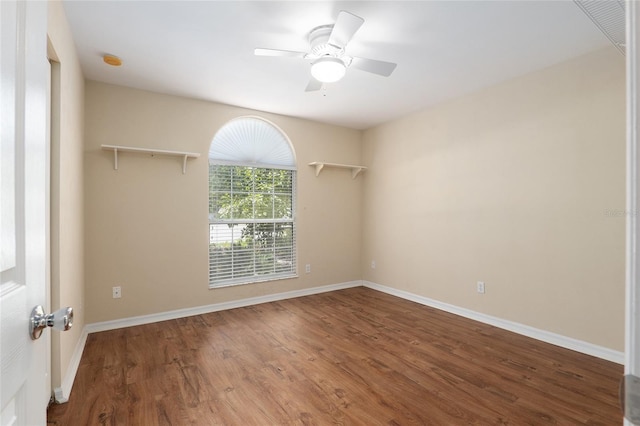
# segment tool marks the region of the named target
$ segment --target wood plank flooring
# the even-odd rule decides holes
[[[89,335],[69,403],[49,407],[48,425],[468,425],[531,425],[546,424],[569,425],[621,425],[622,417],[618,402],[618,386],[623,366],[547,344],[369,289],[361,287]]]

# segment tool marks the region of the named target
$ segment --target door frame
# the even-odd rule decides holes
[[[632,409],[636,411],[639,407],[631,407],[631,396],[632,390],[630,386],[631,378],[640,376],[640,307],[638,298],[640,294],[640,283],[638,255],[638,242],[640,238],[640,230],[638,218],[638,199],[640,198],[638,180],[638,125],[640,124],[638,106],[638,99],[640,94],[639,79],[640,68],[638,62],[637,40],[639,31],[640,11],[634,0],[626,0],[626,91],[627,119],[626,128],[627,132],[626,151],[626,276],[625,303],[625,405],[625,414],[624,425],[629,426],[634,424],[628,418]]]

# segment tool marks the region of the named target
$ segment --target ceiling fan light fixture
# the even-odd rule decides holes
[[[311,75],[317,80],[324,83],[331,83],[336,82],[343,78],[346,72],[346,67],[343,61],[334,57],[327,56],[317,59],[311,66]]]

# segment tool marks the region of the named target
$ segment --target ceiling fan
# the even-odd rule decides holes
[[[255,55],[262,56],[296,57],[311,60],[311,79],[305,91],[315,91],[322,88],[323,83],[329,83],[339,81],[345,74],[348,67],[353,67],[364,71],[387,77],[397,68],[395,63],[349,56],[345,52],[346,46],[364,22],[364,19],[346,11],[341,11],[335,23],[316,27],[309,34],[310,52],[303,52],[263,48],[255,48]]]

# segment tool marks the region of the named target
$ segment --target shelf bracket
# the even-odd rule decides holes
[[[324,164],[322,163],[318,163],[316,164],[315,165],[315,173],[316,177],[319,176],[320,173],[324,167]]]
[[[186,174],[186,166],[188,157],[189,156],[185,154],[183,158],[183,164],[182,173],[185,174]]]
[[[114,151],[114,170],[118,170],[118,149],[116,148],[112,151]]]
[[[352,179],[355,179],[358,175],[363,169],[364,168],[354,168],[356,167],[352,168]]]

